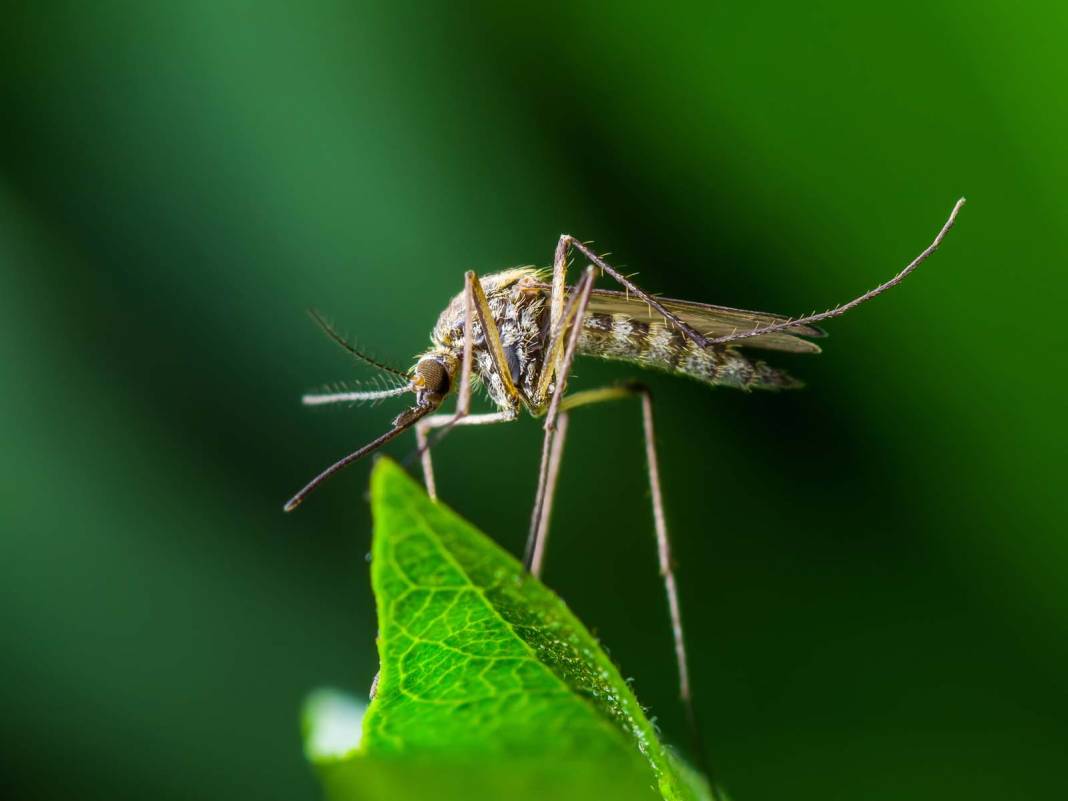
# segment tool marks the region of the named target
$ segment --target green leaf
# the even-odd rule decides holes
[[[712,798],[704,782],[679,762],[660,741],[633,694],[603,650],[563,602],[492,541],[446,507],[431,500],[398,465],[381,458],[372,473],[372,501],[375,523],[371,573],[378,611],[381,670],[375,696],[363,720],[362,742],[354,756],[318,761],[331,799],[450,798],[552,798],[689,799]]]

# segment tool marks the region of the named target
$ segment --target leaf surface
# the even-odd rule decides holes
[[[591,796],[631,799],[694,799],[710,797],[706,787],[663,746],[626,682],[593,637],[554,593],[528,574],[514,558],[441,503],[433,502],[397,464],[380,458],[372,476],[372,502],[375,522],[371,572],[378,613],[381,670],[375,696],[364,717],[361,747],[352,757],[322,764],[328,794],[334,799],[419,797],[427,792],[437,797],[582,798]]]

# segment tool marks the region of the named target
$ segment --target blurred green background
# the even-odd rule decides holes
[[[302,310],[315,304],[381,358],[406,367],[467,270],[548,262],[561,231],[592,240],[650,290],[696,300],[797,314],[845,300],[889,276],[928,244],[959,194],[970,200],[944,248],[901,288],[831,325],[823,356],[778,359],[809,383],[802,393],[750,396],[656,375],[661,457],[701,711],[722,780],[737,800],[1063,798],[1068,735],[1068,551],[1063,490],[1068,151],[1064,5],[977,3],[636,4],[355,3],[27,3],[6,9],[0,37],[0,556],[2,764],[19,797],[316,799],[320,791],[301,754],[297,711],[306,691],[326,683],[364,694],[377,667],[365,559],[369,541],[366,464],[352,468],[290,517],[280,504],[318,469],[382,431],[400,406],[308,411],[298,396],[329,381],[369,376],[315,331]],[[600,636],[670,740],[684,740],[645,492],[637,405],[575,414],[546,578]],[[514,552],[521,550],[534,483],[540,428],[530,418],[509,427],[455,432],[436,454],[441,496]],[[628,366],[580,363],[575,388],[634,376]]]

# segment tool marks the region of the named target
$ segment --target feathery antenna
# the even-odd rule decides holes
[[[353,391],[330,393],[311,393],[303,395],[302,400],[303,405],[312,406],[346,402],[375,401],[398,396],[411,392],[412,388],[408,384],[390,389],[382,390]]]
[[[358,359],[380,370],[408,380],[408,375],[402,371],[380,362],[361,352],[348,342],[328,323],[316,309],[310,307],[308,314],[330,339]]]

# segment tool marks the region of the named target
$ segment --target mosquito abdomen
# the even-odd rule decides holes
[[[687,376],[707,384],[727,386],[743,389],[787,389],[801,387],[801,383],[785,372],[771,367],[762,361],[750,360],[738,350],[721,347],[702,348],[663,322],[638,319],[624,314],[608,314],[592,313],[585,318],[578,345],[579,354],[636,364],[643,367]]]

